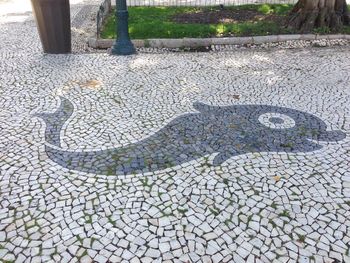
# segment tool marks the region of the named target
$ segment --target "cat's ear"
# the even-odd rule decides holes
[[[203,113],[208,112],[214,107],[201,102],[194,102],[193,105],[194,109],[195,109],[200,112]]]

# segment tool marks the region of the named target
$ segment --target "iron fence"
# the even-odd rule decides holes
[[[236,5],[259,4],[295,4],[298,0],[127,0],[128,6],[215,6],[219,5],[230,6]]]

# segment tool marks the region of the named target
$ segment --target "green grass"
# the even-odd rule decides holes
[[[215,11],[220,7],[129,7],[129,31],[131,39],[167,38],[182,38],[186,37],[193,38],[218,37],[225,36],[248,36],[282,34],[296,33],[287,29],[280,23],[268,20],[248,21],[229,23],[208,24],[188,23],[180,23],[173,21],[173,17],[178,14],[185,14],[199,12]],[[287,16],[293,5],[281,4],[273,4],[271,5],[265,4],[263,5],[248,5],[229,7],[225,7],[226,10],[253,10],[258,12],[263,15]],[[116,22],[113,10],[104,27],[101,33],[101,38],[112,39],[116,38]],[[317,29],[314,33],[330,33],[325,29]],[[350,27],[345,27],[340,33],[350,33]]]
[[[251,5],[248,7],[255,9],[256,9],[260,12],[266,15],[270,14],[283,15],[287,15],[291,10],[293,5],[283,4],[263,4],[261,5]],[[245,6],[241,6],[244,8],[245,8]]]
[[[284,30],[278,25],[270,21],[254,21],[234,23],[224,24],[205,24],[189,23],[183,24],[172,21],[172,17],[177,14],[181,14],[212,10],[216,10],[220,7],[135,7],[129,7],[129,29],[130,37],[134,39],[161,38],[174,38],[193,37],[197,38],[236,35],[234,36],[261,35],[281,33],[289,33],[284,28]],[[225,7],[226,9],[241,10],[256,10],[263,14],[274,14],[283,15],[287,14],[292,5],[244,5],[246,6],[229,7]],[[116,38],[115,27],[115,17],[113,12],[107,20],[103,31],[101,33],[102,38]]]

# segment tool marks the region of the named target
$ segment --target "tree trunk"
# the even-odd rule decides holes
[[[299,0],[293,9],[290,15],[288,23],[288,28],[295,29],[303,33],[311,32],[313,28],[323,27],[327,27],[331,29],[339,29],[343,25],[349,25],[350,21],[350,15],[347,7],[346,0]]]

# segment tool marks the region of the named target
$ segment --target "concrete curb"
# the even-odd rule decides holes
[[[141,40],[137,39],[132,41],[136,47],[167,48],[184,48],[205,47],[213,45],[235,45],[258,44],[281,42],[300,40],[306,40],[310,41],[315,40],[333,40],[337,39],[350,40],[350,35],[336,34],[338,35],[325,35],[307,34],[303,35],[297,34],[292,35],[278,35],[264,36],[242,37],[234,37],[212,38],[194,38],[172,39],[149,39]],[[88,43],[89,47],[97,49],[106,49],[110,48],[113,44],[115,40],[109,39],[103,39],[89,38]]]

